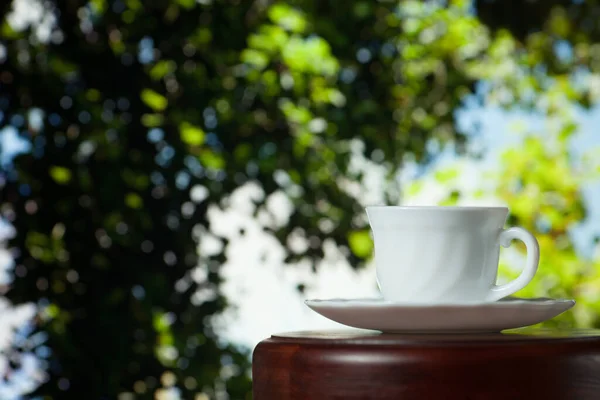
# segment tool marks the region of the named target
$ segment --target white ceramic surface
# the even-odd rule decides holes
[[[502,330],[522,327],[539,323],[555,317],[574,306],[575,300],[529,299],[508,298],[492,303],[487,303],[432,305],[401,305],[381,299],[362,299],[346,300],[342,299],[320,300],[309,300],[305,302],[311,309],[331,320],[351,327],[374,330],[390,333],[467,333],[498,332]]]
[[[492,302],[510,295],[525,287],[536,273],[539,259],[539,246],[534,236],[522,228],[503,229],[509,210],[504,207],[415,207],[373,206],[366,208],[374,239],[375,264],[378,283],[384,298],[399,303],[415,303],[442,304],[452,302]],[[496,285],[500,245],[507,247],[514,238],[523,241],[527,248],[527,258],[523,272],[518,278],[504,285]]]

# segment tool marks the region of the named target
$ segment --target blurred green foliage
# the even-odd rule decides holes
[[[84,1],[44,1],[38,24],[19,23],[11,1],[0,4],[2,53],[0,60],[0,125],[16,127],[32,148],[4,170],[2,216],[16,226],[14,279],[6,295],[13,303],[34,302],[39,306],[38,328],[48,333],[48,379],[36,392],[45,399],[113,398],[121,392],[136,398],[152,398],[175,388],[182,398],[250,398],[248,352],[220,342],[210,320],[228,305],[221,293],[219,266],[225,259],[225,248],[218,255],[197,255],[197,233],[211,228],[206,215],[209,204],[223,205],[231,191],[248,182],[258,182],[267,194],[283,191],[295,206],[287,226],[264,226],[285,245],[293,229],[312,243],[301,255],[289,251],[288,263],[307,258],[317,263],[323,257],[322,241],[332,238],[354,265],[360,265],[372,252],[362,201],[341,182],[364,182],[365,174],[352,166],[353,143],[360,141],[360,154],[385,170],[385,203],[396,204],[401,200],[396,178],[407,161],[427,165],[447,143],[464,154],[467,135],[457,129],[455,112],[470,97],[484,104],[535,110],[561,128],[527,140],[522,148],[507,153],[496,191],[514,209],[510,221],[537,232],[541,240],[544,271],[523,294],[575,296],[582,307],[565,317],[580,325],[599,325],[595,314],[598,263],[581,258],[568,235],[568,228],[586,217],[578,171],[572,169],[567,142],[576,128],[572,105],[588,106],[597,100],[600,63],[596,2],[556,1],[343,1],[242,1],[238,0]],[[454,178],[455,170],[440,174],[441,180]],[[455,202],[460,193],[451,193],[447,203]],[[475,91],[482,81],[488,90]],[[191,191],[207,195],[194,198]]]
[[[571,231],[586,219],[587,210],[583,192],[583,185],[598,176],[597,167],[587,163],[575,164],[570,156],[569,143],[562,131],[555,137],[525,136],[521,148],[505,152],[501,169],[498,174],[497,195],[511,206],[511,216],[508,223],[522,226],[534,233],[540,245],[541,256],[539,272],[530,285],[517,294],[526,297],[538,297],[573,298],[577,300],[577,308],[543,324],[547,326],[600,328],[600,298],[597,289],[600,278],[600,264],[596,254],[585,255],[577,247]],[[515,266],[503,264],[500,272],[509,279],[516,277]],[[597,238],[586,238],[595,242]]]

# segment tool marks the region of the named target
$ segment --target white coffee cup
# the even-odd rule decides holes
[[[373,232],[376,273],[379,286],[384,298],[393,302],[427,304],[485,302],[492,302],[513,294],[527,285],[535,275],[539,261],[539,246],[534,236],[525,229],[515,227],[503,230],[509,209],[502,207],[426,207],[372,206],[365,209]],[[519,277],[505,285],[496,285],[500,245],[507,248],[513,239],[518,239],[526,243],[527,255],[525,268]]]

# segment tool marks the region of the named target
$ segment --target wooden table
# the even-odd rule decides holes
[[[494,334],[468,335],[395,335],[359,330],[299,332],[274,335],[260,343],[254,351],[253,364],[254,400],[368,399],[387,400],[506,400],[523,399],[600,400],[600,331],[585,330],[557,331],[526,329]]]

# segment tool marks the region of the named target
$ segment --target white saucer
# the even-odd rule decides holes
[[[542,298],[536,299],[507,298],[496,302],[448,305],[410,305],[394,303],[380,299],[353,299],[305,300],[306,305],[313,310],[331,320],[351,327],[374,330],[390,333],[453,333],[498,332],[502,330],[522,327],[539,323],[553,318],[574,306],[575,300]]]

